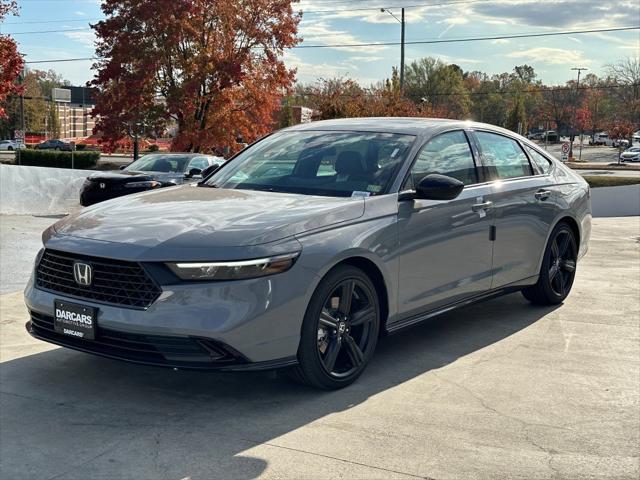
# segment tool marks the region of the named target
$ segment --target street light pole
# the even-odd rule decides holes
[[[401,19],[399,19],[389,10],[385,8],[380,9],[381,12],[390,14],[393,18],[401,24],[401,48],[400,71],[400,88],[402,92],[404,88],[404,76],[405,54],[405,10],[404,6],[401,10]]]
[[[404,6],[401,10],[401,54],[400,77],[400,86],[401,92],[403,92],[404,86],[404,79],[405,57],[405,11]]]
[[[583,67],[574,67],[570,69],[573,71],[577,71],[576,96],[576,102],[574,103],[574,107],[570,139],[570,145],[569,158],[573,159],[573,141],[575,138],[575,128],[577,109],[577,104],[579,92],[579,88],[581,71],[585,71],[589,69]],[[579,146],[581,151],[582,146]],[[581,140],[581,145],[582,145],[582,138]]]

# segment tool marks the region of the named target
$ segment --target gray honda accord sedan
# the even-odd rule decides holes
[[[519,290],[532,304],[560,304],[571,291],[578,261],[586,252],[591,231],[590,192],[586,182],[535,144],[507,130],[479,123],[433,119],[369,118],[315,122],[277,131],[248,147],[211,176],[196,185],[177,186],[106,201],[66,217],[44,232],[42,249],[24,294],[31,318],[26,327],[33,337],[77,350],[138,363],[178,368],[251,370],[287,367],[294,378],[317,387],[329,389],[347,386],[361,374],[372,357],[379,337],[425,320],[453,308]]]

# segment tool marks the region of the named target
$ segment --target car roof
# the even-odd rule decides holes
[[[175,156],[192,158],[191,157],[203,156],[210,157],[214,157],[214,155],[201,153],[185,152],[184,153],[178,152],[150,152],[143,155],[145,156],[158,155],[170,157]]]
[[[514,135],[514,132],[492,125],[470,121],[435,118],[409,117],[369,117],[365,118],[351,118],[316,121],[297,125],[284,129],[288,131],[355,131],[417,135],[428,135],[442,130],[460,128],[483,129]]]

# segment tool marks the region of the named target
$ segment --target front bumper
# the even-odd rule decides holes
[[[310,294],[315,285],[315,273],[294,265],[292,269],[280,274],[256,279],[228,282],[183,282],[172,285],[163,285],[159,298],[145,310],[98,303],[38,289],[32,276],[25,290],[25,302],[31,314],[27,329],[34,337],[62,346],[103,356],[139,363],[181,368],[240,370],[275,368],[295,364],[302,322]],[[95,340],[84,340],[53,332],[54,299],[98,308]]]

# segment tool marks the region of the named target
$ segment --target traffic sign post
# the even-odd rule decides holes
[[[25,145],[24,139],[25,141],[25,131],[23,130],[15,130],[14,133],[14,140],[18,143],[18,147],[16,152],[16,156],[17,164],[21,166],[21,158],[20,160],[21,152],[20,154],[22,147],[20,146]]]
[[[74,169],[74,152],[76,148],[76,145],[74,141],[72,141],[70,142],[71,154],[71,169]]]
[[[562,156],[562,162],[567,162],[568,160],[570,148],[570,143],[568,142],[564,142],[562,145],[562,150],[561,148]]]

